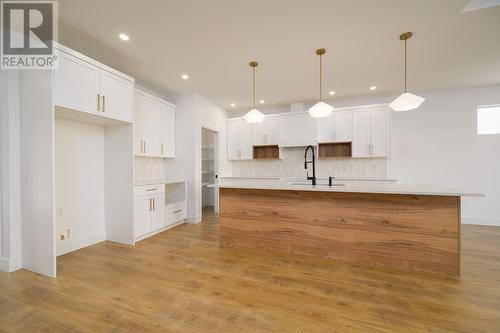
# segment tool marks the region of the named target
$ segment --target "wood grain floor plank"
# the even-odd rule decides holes
[[[133,247],[110,242],[103,242],[58,258],[58,279],[52,279],[23,270],[12,273],[0,273],[0,332],[265,332],[460,332],[497,332],[500,325],[500,227],[463,226],[463,275],[460,281],[358,266],[334,260],[238,248],[220,248],[217,217],[208,217],[199,225],[182,225],[145,240]]]

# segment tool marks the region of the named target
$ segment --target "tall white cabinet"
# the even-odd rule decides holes
[[[169,103],[157,97],[140,90],[136,88],[134,103],[134,152],[136,156],[167,158],[175,158],[175,105]]]

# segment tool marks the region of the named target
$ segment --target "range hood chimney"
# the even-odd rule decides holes
[[[304,104],[305,103],[301,102],[290,103],[290,112],[302,112],[306,109],[304,109]]]

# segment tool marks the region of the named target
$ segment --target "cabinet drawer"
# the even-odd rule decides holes
[[[170,224],[178,222],[184,220],[187,216],[187,203],[185,202],[181,202],[179,203],[171,204],[166,207],[166,218],[167,224]]]
[[[135,186],[134,189],[134,196],[153,195],[163,193],[165,192],[165,185],[163,184],[159,184],[157,185],[139,186]]]

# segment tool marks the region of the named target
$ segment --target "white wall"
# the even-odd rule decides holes
[[[394,113],[392,132],[392,155],[388,163],[388,175],[398,178],[401,183],[428,184],[457,188],[461,190],[485,193],[487,198],[462,198],[462,223],[500,225],[500,134],[477,136],[476,109],[478,105],[500,104],[500,86],[473,89],[438,92],[422,94],[427,100],[418,111]]]
[[[17,270],[22,267],[21,244],[21,208],[20,203],[21,199],[20,166],[20,124],[19,87],[20,83],[19,72],[11,70],[9,71],[0,71],[0,187],[1,210],[0,217],[1,222],[0,227],[0,270],[11,271]]]
[[[205,97],[197,93],[178,95],[177,101],[176,124],[176,159],[167,161],[167,169],[166,174],[167,178],[184,178],[188,179],[188,219],[192,222],[200,222],[202,211],[202,196],[201,183],[202,155],[201,151],[202,141],[202,127],[219,133],[218,137],[219,167],[220,174],[226,174],[229,172],[226,154],[226,111],[215,104]]]
[[[391,156],[387,161],[387,177],[398,179],[399,183],[443,186],[457,189],[461,191],[480,192],[486,194],[486,198],[464,198],[462,202],[462,223],[468,223],[500,226],[500,177],[500,134],[484,136],[477,136],[476,108],[480,105],[500,104],[500,85],[480,88],[424,93],[419,94],[427,99],[418,110],[407,112],[393,112],[392,125],[392,147]],[[398,96],[388,96],[345,100],[330,99],[329,102],[336,107],[388,103]],[[262,108],[263,113],[289,112],[289,107],[276,107],[272,108]],[[229,117],[243,116],[245,110],[229,112]]]
[[[23,70],[21,74],[20,87],[20,133],[21,179],[22,235],[22,263],[23,267],[38,273],[54,277],[56,276],[55,244],[54,189],[54,118],[52,86],[52,72],[44,70]]]
[[[55,175],[56,232],[58,236],[65,229],[69,228],[71,232],[71,238],[63,241],[57,238],[57,256],[105,239],[104,190],[104,127],[70,120],[56,118],[55,125]]]

